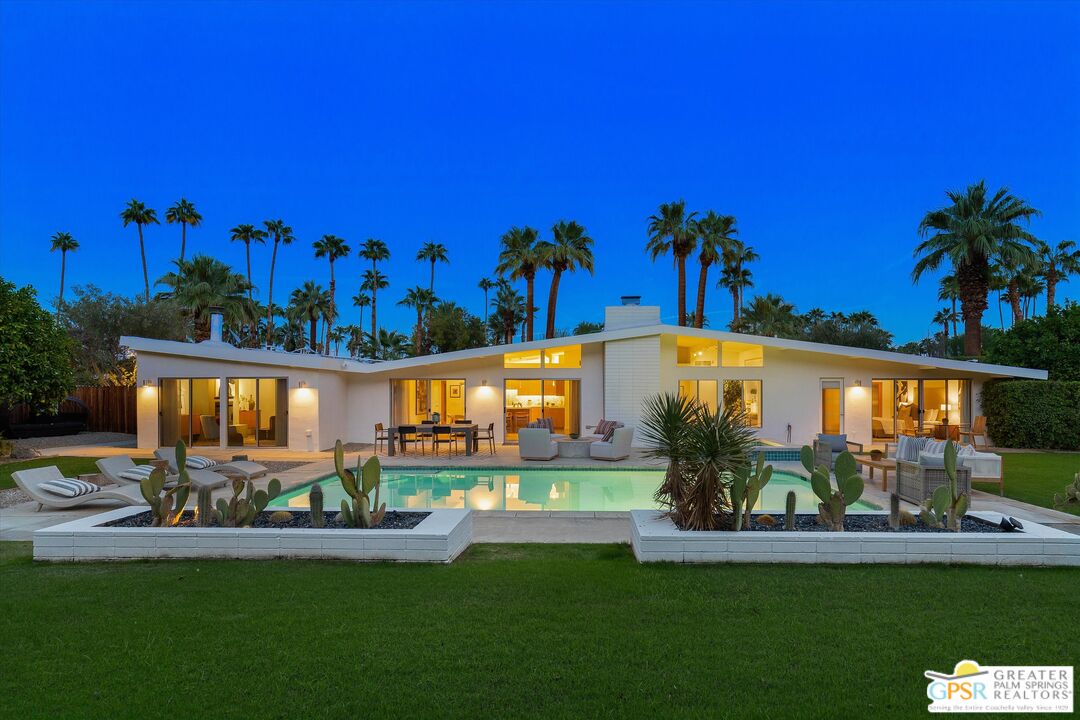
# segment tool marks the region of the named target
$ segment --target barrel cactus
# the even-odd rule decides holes
[[[858,474],[855,458],[848,452],[842,452],[835,458],[833,471],[836,481],[836,490],[831,485],[829,468],[823,464],[814,467],[814,450],[809,446],[803,446],[800,452],[800,459],[811,475],[811,488],[820,501],[819,506],[819,520],[832,531],[843,531],[843,523],[847,507],[857,501],[864,491],[864,479]]]
[[[344,452],[342,444],[339,439],[335,444],[335,468],[343,488],[351,499],[351,503],[347,500],[341,500],[341,514],[343,522],[349,527],[360,528],[369,528],[377,526],[382,521],[386,508],[385,503],[379,504],[379,498],[381,479],[381,466],[377,458],[373,456],[361,465],[358,456],[356,473],[344,467]],[[374,497],[370,496],[374,490]]]
[[[967,493],[958,492],[958,485],[956,468],[957,456],[957,448],[953,440],[947,440],[944,452],[944,469],[949,482],[936,488],[930,498],[925,499],[921,506],[920,519],[928,526],[938,528],[947,528],[955,532],[960,532],[962,519],[969,507],[970,499]]]
[[[198,489],[196,508],[197,508],[198,524],[201,527],[208,527],[212,522],[214,515],[212,496],[212,489],[208,486],[203,486]]]
[[[311,524],[313,528],[322,528],[325,524],[325,519],[323,507],[324,503],[324,494],[320,484],[314,483],[309,492],[309,506],[311,517]]]
[[[751,511],[756,504],[762,490],[771,478],[773,469],[771,465],[764,465],[764,453],[758,453],[756,464],[753,470],[748,466],[740,468],[733,473],[730,493],[733,511],[734,530],[738,531],[744,527],[749,527]]]
[[[784,529],[789,531],[794,530],[795,524],[795,515],[797,500],[796,493],[793,491],[789,491],[786,496]]]

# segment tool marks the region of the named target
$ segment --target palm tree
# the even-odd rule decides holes
[[[735,318],[735,323],[740,319],[744,302],[744,290],[748,287],[753,287],[752,273],[744,266],[759,259],[758,253],[751,247],[738,240],[733,240],[728,245],[723,254],[722,259],[724,263],[726,280],[721,282],[733,295]]]
[[[388,287],[388,279],[376,269],[365,270],[362,277],[361,290],[366,291],[370,293],[371,316],[371,334],[374,338],[377,334],[377,321],[376,310],[377,292]]]
[[[311,351],[316,352],[318,348],[318,322],[333,312],[332,311],[329,291],[318,285],[313,281],[309,280],[304,282],[301,288],[295,289],[290,296],[290,311],[294,316],[307,321],[309,325],[309,347]]]
[[[279,244],[285,246],[291,244],[295,239],[292,228],[284,224],[282,219],[264,221],[264,227],[269,236],[273,238],[273,248],[268,286],[267,305],[268,309],[267,316],[267,343],[270,344],[273,332],[273,316],[271,311],[274,274],[276,265],[276,256]]]
[[[340,345],[347,338],[349,326],[338,325],[327,331],[327,354],[329,354],[329,345],[333,342],[334,350],[334,357],[340,356]]]
[[[245,249],[249,300],[252,299],[252,294],[253,284],[251,280],[251,271],[250,248],[252,242],[264,244],[267,236],[267,232],[257,228],[251,224],[240,224],[230,230],[232,241],[237,241],[245,243]]]
[[[148,304],[150,297],[149,284],[145,253],[143,229],[145,225],[154,224],[159,224],[155,210],[147,207],[141,202],[133,198],[127,205],[120,215],[124,228],[133,223],[137,226],[144,278],[145,292],[145,300]]]
[[[165,215],[167,224],[181,224],[182,234],[182,238],[180,258],[181,262],[185,258],[186,240],[186,229],[188,226],[195,227],[199,226],[203,219],[192,203],[184,198],[182,198],[167,210]]]
[[[541,266],[553,272],[550,288],[547,311],[546,338],[553,338],[555,334],[555,317],[559,286],[562,274],[566,272],[573,272],[580,268],[592,274],[594,269],[592,249],[593,239],[586,234],[585,228],[575,221],[559,220],[552,228],[553,242],[541,241],[537,245]]]
[[[496,283],[496,296],[491,302],[495,309],[488,322],[488,330],[497,343],[509,344],[513,342],[513,337],[516,326],[524,324],[527,313],[525,300],[506,278],[500,278]]]
[[[1067,282],[1071,275],[1080,274],[1080,249],[1076,249],[1076,242],[1069,240],[1060,241],[1055,247],[1041,240],[1036,243],[1036,250],[1042,258],[1043,268],[1042,275],[1045,281],[1047,310],[1051,307],[1056,305],[1056,287],[1059,282]]]
[[[705,216],[696,222],[698,234],[701,240],[699,255],[700,270],[699,274],[696,305],[693,317],[694,327],[702,328],[704,320],[707,275],[710,266],[720,261],[722,256],[735,241],[735,237],[738,233],[736,217],[728,215],[719,215],[710,209]]]
[[[70,233],[64,232],[56,232],[51,239],[51,251],[61,251],[62,256],[59,295],[59,299],[57,307],[57,315],[59,315],[63,302],[66,267],[66,253],[77,249],[79,244]]]
[[[418,252],[415,258],[419,261],[429,261],[431,265],[431,269],[429,289],[432,293],[434,289],[434,280],[435,266],[436,262],[449,263],[446,247],[440,243],[426,242]]]
[[[208,339],[210,330],[209,308],[222,307],[224,323],[230,327],[236,327],[254,319],[255,308],[246,295],[248,284],[244,276],[234,272],[230,266],[210,256],[200,254],[193,257],[190,261],[177,259],[174,263],[176,269],[157,280],[155,284],[167,286],[168,290],[159,294],[160,298],[174,300],[185,315],[193,319],[195,340]]]
[[[917,247],[914,254],[918,259],[912,271],[913,282],[917,282],[924,273],[935,270],[948,258],[955,270],[960,292],[961,311],[965,326],[964,355],[976,356],[981,353],[981,319],[986,307],[992,259],[1007,265],[1028,255],[1029,251],[1023,242],[1034,242],[1033,236],[1019,226],[1040,213],[1025,201],[1013,196],[1003,187],[989,198],[984,180],[962,191],[947,191],[950,205],[927,213],[919,224],[918,233],[925,238]]]
[[[404,358],[410,354],[410,347],[407,337],[396,331],[389,331],[379,328],[378,335],[368,335],[367,341],[372,357],[379,360],[394,360]]]
[[[746,333],[776,337],[793,337],[798,334],[800,319],[795,312],[794,306],[784,301],[782,297],[770,293],[763,296],[757,295],[740,317],[739,330]]]
[[[495,283],[488,278],[484,277],[479,281],[478,286],[484,293],[484,323],[487,324],[488,320],[488,295],[490,290],[495,287]]]
[[[742,299],[745,288],[753,287],[752,273],[749,269],[725,262],[716,287],[728,289],[732,298],[733,306],[733,317],[731,328],[736,329],[741,321],[742,315]]]
[[[696,225],[693,221],[697,213],[686,214],[684,199],[660,205],[657,213],[649,217],[648,231],[649,237],[646,250],[654,261],[661,255],[671,251],[678,271],[678,325],[686,326],[686,287],[685,264],[686,259],[695,249],[697,238]]]
[[[363,323],[363,316],[364,308],[371,305],[371,297],[363,292],[361,292],[354,295],[352,299],[353,304],[355,307],[360,308],[360,313],[359,324],[362,329]]]
[[[378,239],[368,238],[360,247],[359,254],[361,258],[371,260],[372,264],[372,270],[377,270],[376,263],[389,260],[390,254],[388,247],[384,241]]]
[[[959,286],[955,274],[947,274],[940,279],[937,300],[948,300],[951,304],[952,326],[952,336],[956,338],[957,334],[956,325],[958,321],[959,317],[956,306],[959,296]]]
[[[331,316],[336,318],[336,284],[334,272],[334,261],[348,256],[351,251],[344,239],[331,234],[327,234],[313,243],[316,258],[328,257],[330,269],[330,294],[332,311]],[[333,320],[327,329],[327,337],[324,351],[329,355],[329,333]]]
[[[525,319],[527,340],[532,341],[534,336],[534,284],[536,271],[541,266],[542,258],[538,246],[538,231],[528,226],[521,228],[514,226],[501,237],[502,246],[496,271],[500,275],[509,274],[509,280],[526,279],[526,314]]]
[[[414,331],[413,342],[415,351],[419,354],[423,353],[424,342],[423,323],[424,315],[435,303],[437,299],[431,290],[417,286],[408,290],[404,298],[396,304],[416,309],[417,321]]]

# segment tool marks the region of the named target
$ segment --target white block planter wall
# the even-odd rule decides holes
[[[35,560],[67,562],[156,558],[224,558],[243,559],[288,558],[331,559],[364,561],[451,562],[472,543],[474,517],[469,509],[435,509],[413,529],[400,529],[201,528],[195,527],[140,528],[108,527],[105,523],[148,511],[144,505],[119,509],[35,531],[33,538]]]
[[[889,563],[893,564],[942,563],[991,565],[1060,566],[1080,567],[1080,537],[1024,520],[1024,532],[1002,533],[964,533],[769,531],[713,532],[681,531],[669,520],[653,510],[635,510],[630,513],[631,541],[635,555],[640,562],[719,563]],[[973,512],[968,515],[998,523],[1002,515],[989,512]],[[884,512],[859,512],[863,514],[888,515]]]

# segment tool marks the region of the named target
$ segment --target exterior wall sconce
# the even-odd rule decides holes
[[[857,379],[853,381],[854,388],[855,387],[862,388],[863,384],[861,379]]]
[[[488,381],[485,377],[485,379],[482,379],[481,385],[484,387],[487,387],[488,385]]]
[[[151,388],[155,387],[155,382],[151,379],[145,379],[143,382],[143,387],[146,388]]]
[[[298,382],[298,388],[305,389],[309,386],[308,385],[306,381],[302,380]]]

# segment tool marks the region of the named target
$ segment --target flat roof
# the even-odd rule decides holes
[[[477,348],[389,361],[367,361],[261,349],[239,348],[227,343],[207,341],[196,343],[124,336],[119,341],[134,351],[204,359],[367,374],[391,372],[399,370],[483,358],[532,349],[539,350],[571,344],[590,344],[661,335],[671,335],[760,345],[765,347],[909,365],[922,369],[959,371],[968,374],[1046,380],[1048,375],[1046,370],[1022,368],[971,361],[932,357],[788,339],[662,324],[628,327],[588,334]]]

